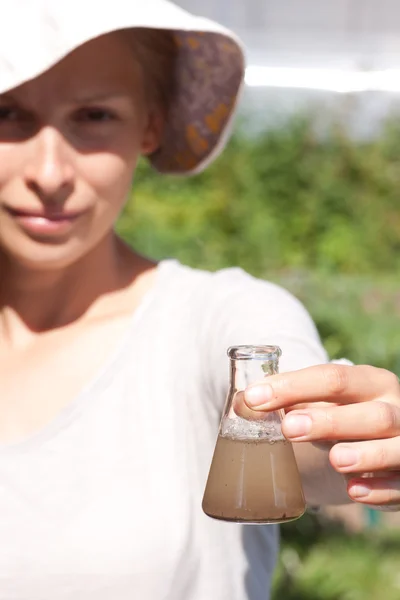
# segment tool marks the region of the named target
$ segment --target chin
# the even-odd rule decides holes
[[[33,244],[21,245],[17,248],[3,247],[3,251],[7,257],[15,266],[32,271],[56,271],[65,269],[76,263],[87,254],[88,249],[79,244],[72,244],[65,244],[54,245],[46,244]]]

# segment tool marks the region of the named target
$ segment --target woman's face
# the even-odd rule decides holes
[[[158,144],[160,121],[146,106],[142,73],[126,37],[113,33],[90,42],[79,48],[46,73],[0,97],[0,246],[11,259],[26,267],[38,269],[63,268],[75,262],[93,248],[110,232],[130,190],[133,175],[139,155],[153,152]]]

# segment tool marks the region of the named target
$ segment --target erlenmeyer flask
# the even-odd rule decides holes
[[[211,517],[223,520],[244,523],[281,523],[299,518],[305,511],[305,502],[298,470],[292,446],[284,437],[281,430],[283,411],[267,413],[248,411],[245,418],[236,414],[235,409],[245,388],[252,383],[258,382],[267,376],[277,373],[281,351],[278,346],[238,346],[227,349],[231,364],[230,387],[226,403],[202,504],[204,512]]]

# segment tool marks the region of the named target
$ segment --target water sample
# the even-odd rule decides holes
[[[247,386],[277,372],[281,350],[276,346],[237,346],[228,350],[231,366],[230,388],[221,423],[202,504],[204,512],[211,517],[231,522],[260,524],[273,523],[282,523],[296,519],[303,515],[306,507],[299,473],[292,446],[284,437],[281,430],[283,411],[264,413],[248,410],[241,413],[238,409],[240,398]]]

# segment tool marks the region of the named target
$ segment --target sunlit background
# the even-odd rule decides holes
[[[179,0],[177,4],[188,10],[217,20],[236,31],[244,41],[247,50],[248,66],[246,81],[252,92],[245,95],[245,104],[254,102],[260,108],[275,115],[277,104],[281,112],[292,112],[301,108],[324,104],[336,111],[343,104],[337,94],[359,93],[357,109],[363,114],[353,115],[353,128],[359,135],[373,132],[387,114],[388,109],[400,103],[400,3],[396,0],[336,0],[332,2],[309,0]]]

